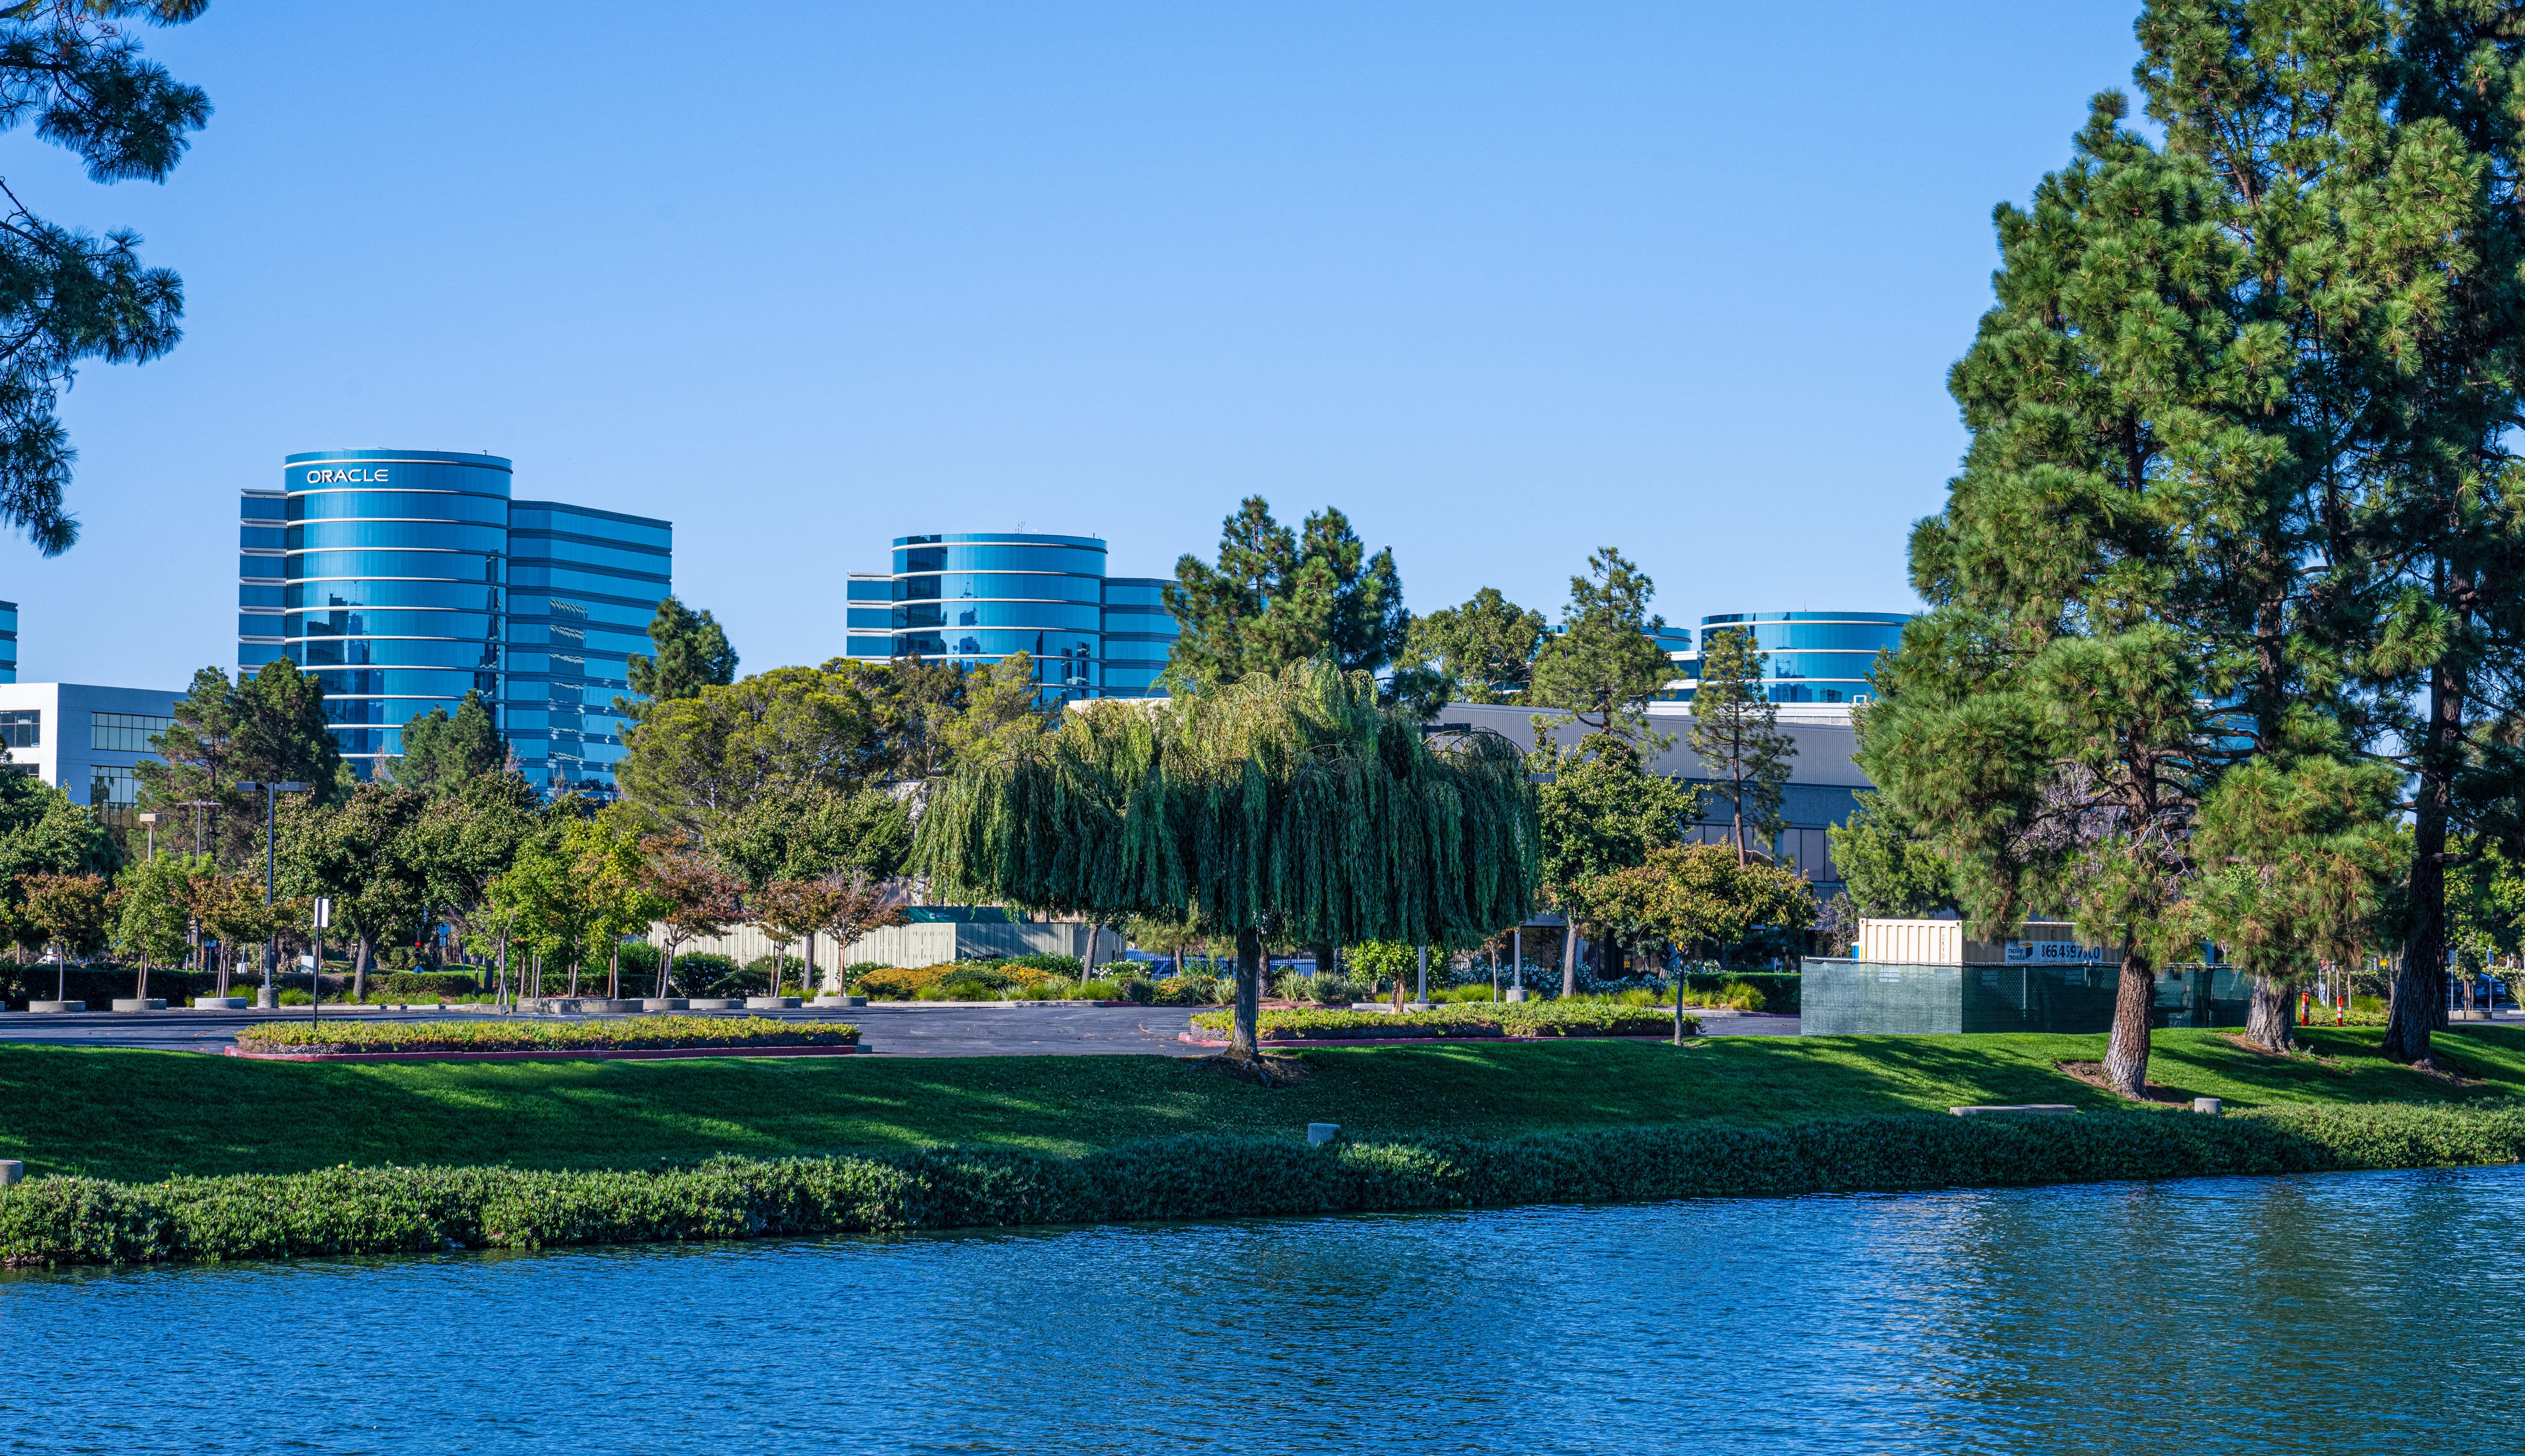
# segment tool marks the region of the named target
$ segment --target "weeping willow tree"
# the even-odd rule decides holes
[[[1257,1008],[1266,942],[1469,944],[1531,915],[1538,872],[1535,799],[1517,748],[1493,732],[1423,733],[1415,720],[1379,706],[1373,677],[1314,661],[1161,701],[1104,701],[1064,715],[1059,731],[966,759],[930,786],[912,859],[935,892],[1114,921],[1128,916],[1186,917],[1204,933],[1236,940],[1236,992],[1230,1056],[1255,1054]]]

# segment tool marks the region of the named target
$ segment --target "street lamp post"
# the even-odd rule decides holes
[[[177,806],[193,809],[195,822],[195,854],[199,855],[204,852],[204,811],[215,810],[221,805],[215,801],[190,801]]]
[[[145,859],[154,862],[155,852],[155,831],[159,816],[156,811],[142,812],[136,817],[147,829],[147,849]]]
[[[266,901],[268,908],[274,903],[274,834],[276,822],[276,795],[282,792],[306,792],[312,787],[309,783],[298,781],[242,781],[234,786],[244,792],[263,791],[267,798],[267,869]],[[277,938],[276,928],[267,942],[261,1000],[268,1006],[278,1004],[275,985]]]

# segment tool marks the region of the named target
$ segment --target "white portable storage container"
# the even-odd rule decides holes
[[[1851,958],[1876,963],[1941,965],[1993,965],[2018,963],[2118,963],[2119,949],[2079,944],[2072,922],[2025,921],[2018,937],[2002,943],[1968,939],[1961,919],[1862,919],[1860,937]]]

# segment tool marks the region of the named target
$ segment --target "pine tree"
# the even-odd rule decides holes
[[[143,363],[167,353],[180,338],[182,284],[174,272],[141,264],[138,234],[118,228],[102,240],[34,216],[13,191],[0,184],[0,330],[10,342],[0,368],[0,523],[23,530],[44,556],[57,556],[76,542],[78,524],[63,504],[76,455],[53,411],[83,361]],[[33,119],[37,137],[79,154],[92,181],[165,180],[212,110],[203,91],[174,81],[163,67],[145,59],[125,21],[173,26],[202,14],[208,0],[27,0],[0,13],[0,130]]]
[[[1517,607],[1495,588],[1483,587],[1468,602],[1411,619],[1399,660],[1406,669],[1429,673],[1434,680],[1429,694],[1437,703],[1510,704],[1522,702],[1532,677],[1535,655],[1548,630],[1543,613]]]
[[[490,707],[475,691],[468,690],[452,718],[443,707],[433,706],[427,713],[415,716],[402,731],[402,754],[385,765],[388,778],[396,785],[435,793],[452,793],[477,776],[502,772],[512,764],[509,747],[498,732]]]
[[[656,704],[691,698],[707,687],[732,684],[739,659],[722,627],[709,610],[694,611],[671,595],[661,602],[647,629],[655,655],[632,655],[627,664],[627,683],[642,700],[615,698],[614,709],[639,723],[648,720]]]
[[[1751,631],[1728,627],[1709,633],[1705,643],[1687,744],[1714,779],[1714,793],[1731,806],[1731,837],[1740,864],[1758,854],[1766,862],[1773,860],[1772,848],[1785,823],[1781,810],[1796,746],[1794,739],[1777,729],[1777,707],[1769,700],[1763,677],[1768,657],[1756,647]]]
[[[1401,583],[1390,547],[1369,555],[1341,510],[1329,508],[1309,516],[1297,532],[1275,521],[1263,497],[1250,497],[1224,522],[1215,565],[1189,554],[1180,558],[1163,600],[1181,629],[1167,668],[1167,680],[1178,688],[1197,684],[1225,685],[1322,656],[1342,670],[1376,672],[1390,664],[1402,650],[1408,628]]]
[[[1879,699],[1862,717],[1860,760],[1900,815],[1921,826],[1957,869],[1957,891],[1985,937],[1997,939],[2036,910],[2073,910],[2084,939],[2122,947],[2119,986],[2104,1070],[2111,1087],[2137,1097],[2145,1088],[2155,967],[2180,946],[2193,813],[2221,759],[2203,684],[2223,641],[2203,635],[2198,608],[2220,565],[2188,534],[2201,502],[2194,475],[2257,384],[2253,337],[2240,339],[2231,305],[2237,255],[2216,225],[2208,171],[2194,159],[2164,157],[2121,124],[2123,99],[2100,95],[2070,166],[2043,179],[2030,210],[1997,210],[2004,264],[1974,345],[1949,378],[1973,439],[1944,511],[1915,527],[1910,547],[1914,586],[1934,607],[1878,671]]]
[[[262,796],[237,790],[239,782],[293,781],[312,783],[315,801],[330,805],[346,798],[355,782],[330,734],[321,683],[282,657],[234,684],[215,666],[197,670],[188,693],[173,706],[171,727],[151,742],[157,761],[143,760],[134,768],[141,785],[139,807],[166,815],[163,823],[179,837],[195,824],[201,826],[203,849],[224,866],[241,866],[260,855],[264,826]]]
[[[2520,468],[2509,449],[2525,367],[2525,213],[2518,161],[2525,137],[2518,79],[2525,38],[2511,4],[2450,0],[2266,6],[2240,0],[2152,4],[2140,20],[2140,82],[2172,155],[2198,159],[2218,181],[2217,221],[2244,257],[2237,292],[2262,375],[2251,426],[2285,447],[2258,467],[2268,486],[2232,538],[2230,585],[2256,602],[2241,700],[2260,750],[2282,770],[2303,752],[2356,753],[2408,774],[2412,851],[2386,1051],[2426,1063],[2431,1030],[2443,1023],[2450,875],[2482,844],[2525,837],[2515,792],[2525,758],[2498,726],[2525,707],[2525,531],[2519,531]]]
[[[1646,704],[1674,678],[1672,663],[1649,634],[1664,627],[1662,616],[1651,617],[1647,608],[1655,589],[1652,579],[1610,546],[1590,555],[1588,575],[1570,577],[1570,598],[1562,612],[1561,630],[1544,641],[1536,655],[1527,698],[1538,706],[1553,708],[1595,733],[1609,733],[1638,746],[1651,741],[1645,714]],[[1538,733],[1548,719],[1538,715]]]

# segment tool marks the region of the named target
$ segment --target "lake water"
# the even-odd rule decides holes
[[[2524,1450],[2518,1257],[2525,1236],[2525,1169],[1609,1207],[23,1275],[0,1279],[0,1307],[16,1369],[0,1390],[9,1449],[117,1452],[1375,1451],[1380,1452],[2513,1452]]]

